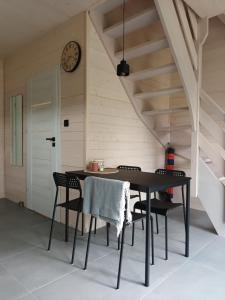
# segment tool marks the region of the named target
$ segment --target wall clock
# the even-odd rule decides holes
[[[80,44],[74,41],[69,41],[65,46],[62,53],[61,60],[61,65],[64,71],[69,72],[73,72],[78,66],[80,62],[81,58],[81,49]]]

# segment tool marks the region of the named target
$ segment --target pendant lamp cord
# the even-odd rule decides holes
[[[125,40],[125,0],[123,0],[123,61],[124,59],[124,54]]]

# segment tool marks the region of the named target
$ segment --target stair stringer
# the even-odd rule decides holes
[[[158,0],[154,0],[158,13],[172,53],[176,65],[184,88],[185,93],[189,108],[189,112],[191,120],[191,124],[194,131],[196,130],[197,126],[197,114],[198,92],[198,84],[192,65],[186,44],[183,35],[173,1]]]

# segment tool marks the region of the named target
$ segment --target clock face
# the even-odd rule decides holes
[[[75,70],[78,66],[80,62],[81,56],[81,50],[80,46],[77,42],[73,41],[71,41],[67,43],[63,50],[61,58],[61,65],[65,72],[71,72]]]

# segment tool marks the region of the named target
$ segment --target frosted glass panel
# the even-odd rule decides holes
[[[11,146],[12,144],[11,153],[11,164],[15,166],[22,166],[23,164],[23,99],[22,95],[16,95],[18,96],[13,96],[10,98],[11,126]]]

